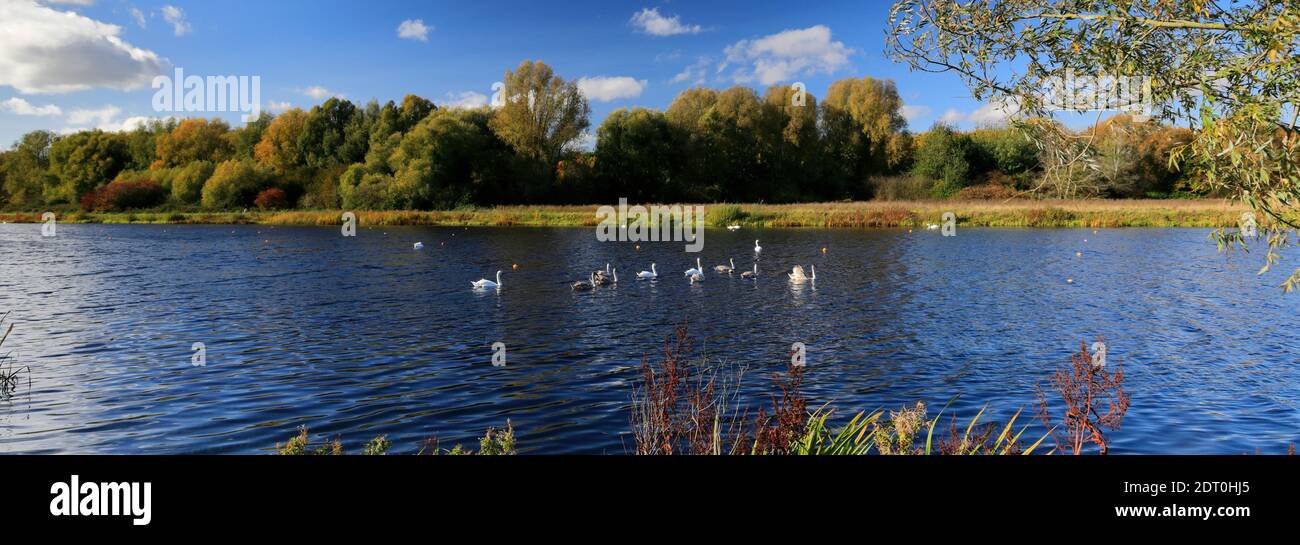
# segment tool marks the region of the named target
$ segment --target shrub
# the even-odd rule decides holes
[[[937,125],[929,131],[921,136],[919,148],[915,154],[913,174],[937,181],[933,194],[938,197],[947,197],[959,190],[968,183],[970,168],[968,157],[971,146],[969,137],[958,133],[945,125]]]
[[[1122,368],[1116,365],[1113,371],[1106,370],[1105,349],[1099,338],[1100,353],[1091,353],[1086,343],[1081,341],[1079,353],[1071,355],[1070,365],[1057,368],[1049,385],[1061,398],[1066,410],[1060,426],[1053,426],[1051,413],[1043,387],[1038,388],[1040,418],[1045,426],[1052,430],[1051,434],[1056,442],[1058,451],[1081,454],[1087,444],[1092,443],[1097,446],[1100,454],[1107,454],[1109,447],[1107,432],[1118,430],[1129,407],[1130,397],[1123,388],[1125,376]]]
[[[166,198],[166,191],[156,182],[149,180],[118,180],[83,195],[80,204],[83,210],[94,211],[142,209],[155,207],[163,203]]]
[[[259,193],[254,200],[254,204],[261,210],[275,210],[284,209],[289,207],[287,195],[282,189],[276,188],[269,188]]]
[[[202,191],[207,180],[214,174],[215,164],[210,161],[197,161],[172,170],[171,181],[172,199],[183,204],[198,204],[202,196]]]
[[[919,176],[892,176],[873,178],[870,182],[875,199],[888,201],[897,200],[922,200],[931,198],[933,185],[931,181]]]

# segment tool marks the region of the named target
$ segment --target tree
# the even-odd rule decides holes
[[[201,200],[203,208],[214,209],[232,209],[245,207],[251,204],[258,193],[269,186],[272,178],[271,172],[253,160],[228,160],[217,165],[212,175],[203,186]]]
[[[948,197],[969,184],[969,171],[970,167],[967,157],[970,152],[969,138],[956,132],[946,125],[937,124],[929,131],[921,135],[913,166],[913,174],[937,181],[933,191],[936,197]]]
[[[497,108],[490,125],[493,131],[521,155],[541,162],[552,169],[565,150],[589,127],[590,106],[575,83],[556,76],[551,68],[540,61],[524,61],[513,71],[506,70],[502,92],[503,103]]]
[[[264,111],[257,119],[251,120],[242,127],[230,133],[229,137],[233,148],[233,158],[240,159],[256,159],[255,150],[265,132],[276,117]]]
[[[293,108],[276,117],[265,130],[260,141],[255,147],[254,155],[260,164],[271,169],[277,174],[282,175],[306,166],[306,160],[299,142],[307,120],[307,114],[300,109]]]
[[[152,168],[167,168],[183,166],[191,162],[203,160],[217,162],[229,159],[234,152],[234,148],[227,136],[231,128],[226,122],[219,119],[190,118],[183,121],[168,134],[158,136],[156,142],[156,156]]]
[[[596,202],[611,202],[619,197],[638,202],[682,199],[685,188],[676,187],[674,173],[680,165],[681,158],[673,128],[664,113],[642,108],[616,110],[606,117],[597,131],[597,146],[595,152],[595,166],[600,194],[592,196]]]
[[[128,163],[130,158],[125,136],[120,133],[107,133],[100,130],[78,132],[55,141],[49,149],[50,172],[59,178],[59,186],[47,189],[46,202],[77,203],[81,196],[113,180]]]
[[[44,204],[44,195],[48,186],[52,188],[58,184],[58,178],[49,172],[49,157],[52,144],[58,139],[54,133],[47,131],[34,131],[24,135],[5,156],[4,162],[0,164],[0,182],[9,204],[14,207],[34,207]]]
[[[313,108],[307,116],[299,136],[299,145],[304,163],[309,167],[328,168],[342,165],[346,166],[364,159],[369,137],[369,131],[363,114],[349,101],[337,98],[330,98],[324,103]]]
[[[896,171],[906,167],[911,158],[912,137],[906,132],[907,123],[901,112],[903,104],[893,81],[865,78],[836,81],[830,86],[822,107],[822,127],[824,139],[829,190],[862,198],[870,196],[866,181],[870,176]]]
[[[818,103],[816,97],[804,90],[782,85],[768,87],[763,99],[763,133],[771,152],[769,176],[770,199],[783,202],[799,200],[808,200],[814,197],[829,198],[836,196],[827,193],[821,181],[824,177],[821,171],[822,164],[818,159],[821,144],[818,126]]]
[[[1078,82],[1078,75],[1145,76],[1139,96],[1153,118],[1175,124],[1184,123],[1194,132],[1192,141],[1174,150],[1171,161],[1185,161],[1200,189],[1223,192],[1245,203],[1269,221],[1259,231],[1269,244],[1265,270],[1279,259],[1277,252],[1300,225],[1296,204],[1300,196],[1300,124],[1300,13],[1293,0],[1257,0],[1227,3],[1202,0],[1147,0],[1117,5],[1089,0],[1008,0],[997,2],[954,2],[947,0],[904,0],[893,5],[886,45],[892,57],[918,70],[955,73],[962,78],[976,99],[1014,104],[1025,118],[1045,117],[1053,109],[1086,110],[1097,106],[1070,101],[1043,90],[1061,89]],[[1241,232],[1218,232],[1221,248],[1248,244]],[[1044,143],[1066,138],[1055,123],[1041,123],[1028,128],[1056,132],[1041,139]],[[1090,151],[1084,146],[1079,157],[1048,166],[1073,169]],[[1288,292],[1300,286],[1300,271],[1298,267],[1282,286]],[[1131,95],[1104,106],[1132,107]]]

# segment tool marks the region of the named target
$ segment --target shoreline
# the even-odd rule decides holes
[[[915,228],[931,223],[941,223],[944,212],[955,212],[959,225],[967,227],[1078,228],[1161,227],[1231,227],[1237,225],[1241,214],[1249,210],[1246,206],[1221,199],[1187,200],[1022,200],[1000,201],[886,201],[780,204],[703,204],[707,227],[738,225],[744,228]],[[486,226],[509,227],[595,227],[597,205],[523,205],[436,211],[356,211],[359,226],[413,225],[461,227]],[[55,210],[59,223],[146,224],[176,224],[316,226],[342,225],[342,210],[305,210],[230,212],[183,211],[87,212]],[[42,212],[0,212],[0,223],[40,223]]]

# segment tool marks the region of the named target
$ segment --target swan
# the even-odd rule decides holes
[[[502,287],[501,275],[502,271],[498,270],[496,274],[496,282],[486,279],[481,279],[477,281],[471,282],[473,287],[479,289],[490,289]]]
[[[735,224],[731,224],[733,225],[728,225],[727,228],[730,231],[738,231],[741,227],[742,226]]]
[[[612,277],[612,281],[610,276],[606,275],[593,275],[592,279],[595,285],[604,286],[616,283],[617,281],[617,270],[613,268]]]
[[[937,224],[928,224],[927,226],[927,230],[936,230],[940,228],[941,227]]]
[[[594,288],[596,283],[596,278],[593,272],[589,280],[577,281],[571,285],[572,289],[576,291],[586,291]]]
[[[791,281],[800,283],[811,280],[815,282],[816,277],[815,270],[815,265],[811,266],[812,276],[810,277],[806,276],[802,267],[797,264],[788,275]]]
[[[757,277],[758,273],[757,268],[757,264],[755,263],[752,271],[748,271],[742,272],[741,277],[745,279],[752,279]]]
[[[755,240],[755,245],[754,249],[755,253],[761,253],[762,249],[762,248],[759,244],[759,240]]]
[[[700,260],[697,256],[697,263],[695,268],[692,268],[685,271],[685,276],[692,276],[696,274],[702,274],[702,267],[700,263]]]
[[[726,265],[719,265],[715,266],[715,271],[721,273],[725,273],[729,274],[735,270],[734,259],[729,258],[730,266]]]
[[[657,272],[655,269],[655,264],[652,262],[651,271],[642,271],[637,274],[637,279],[652,279],[657,278]]]
[[[424,244],[421,242],[418,242],[414,243],[413,248],[415,250],[419,250],[424,248]]]
[[[604,281],[609,279],[610,273],[610,265],[608,262],[604,270],[597,270],[593,273],[596,279],[602,281],[601,284],[605,283]]]
[[[692,284],[702,282],[705,278],[701,271],[697,271],[689,275],[689,279]]]

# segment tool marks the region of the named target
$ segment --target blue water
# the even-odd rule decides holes
[[[948,414],[969,418],[987,403],[993,420],[1003,421],[1021,407],[1028,423],[1036,405],[1035,387],[1085,339],[1105,338],[1109,365],[1123,365],[1133,404],[1112,446],[1115,453],[1280,453],[1300,435],[1300,338],[1294,328],[1300,297],[1280,293],[1281,271],[1257,277],[1261,254],[1220,255],[1204,229],[1046,230],[961,229],[956,237],[902,230],[709,230],[701,257],[709,275],[701,285],[690,285],[680,272],[695,263],[678,243],[601,243],[591,229],[363,227],[354,239],[328,227],[59,225],[56,238],[41,238],[38,225],[0,225],[0,307],[18,325],[4,347],[31,368],[30,380],[0,403],[0,453],[265,453],[306,423],[317,437],[340,437],[352,450],[375,435],[387,434],[397,452],[410,452],[433,436],[444,446],[473,443],[487,427],[512,422],[524,453],[624,453],[631,449],[629,402],[642,355],[655,356],[675,324],[688,322],[698,356],[748,366],[743,398],[753,409],[768,402],[770,372],[783,368],[794,341],[807,344],[809,369],[805,386],[815,406],[826,402],[847,410],[890,408],[925,400],[934,412],[959,393]],[[620,272],[618,286],[577,293],[567,285],[609,262]],[[757,282],[714,273],[711,267],[733,257],[741,270],[752,267],[754,238],[763,241]],[[784,274],[795,264],[818,267],[816,285],[790,285]],[[468,282],[505,270],[500,292],[475,292]],[[507,366],[492,366],[492,343],[505,342]],[[192,343],[205,343],[206,366],[191,366]],[[655,261],[662,278],[653,282],[634,279]]]

